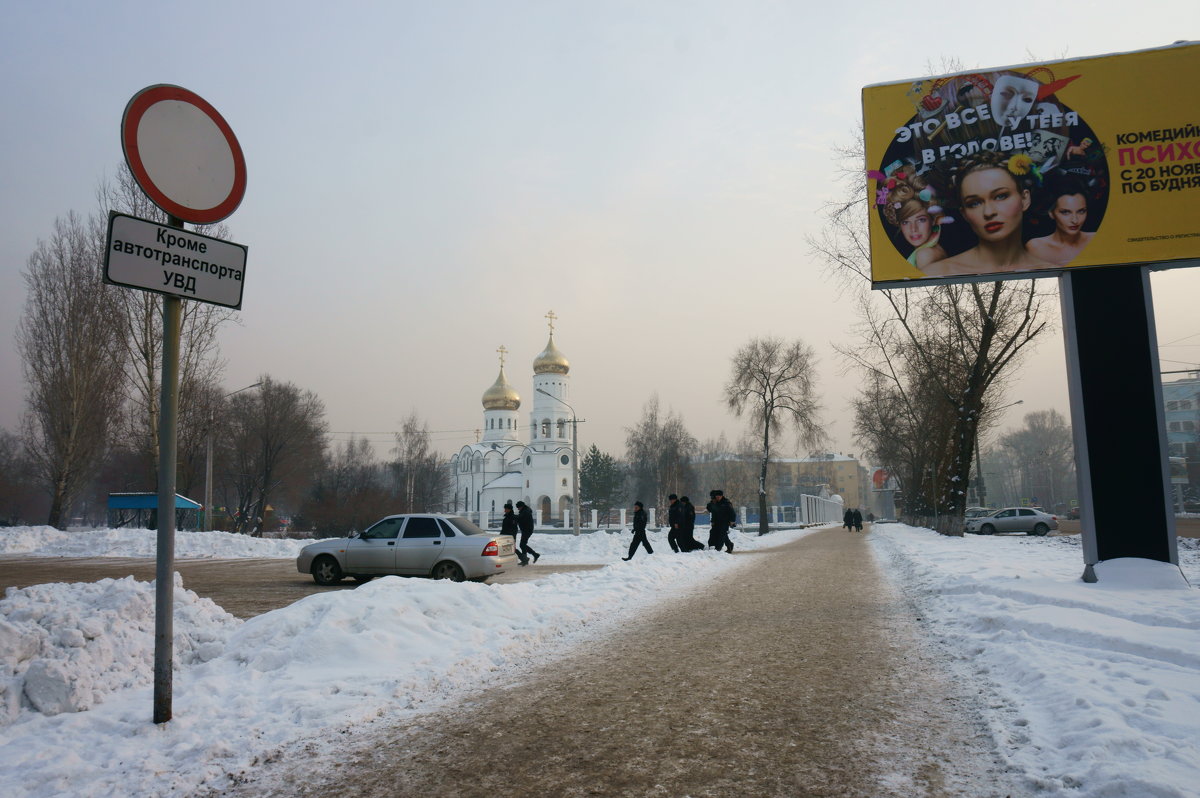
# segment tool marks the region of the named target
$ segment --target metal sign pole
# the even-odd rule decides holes
[[[162,376],[159,429],[158,507],[157,542],[153,723],[165,723],[172,718],[173,641],[173,573],[176,502],[177,429],[180,337],[182,299],[166,294],[163,298],[163,331]],[[183,221],[171,215],[168,223],[183,230]]]

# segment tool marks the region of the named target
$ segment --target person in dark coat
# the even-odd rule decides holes
[[[518,509],[517,523],[521,533],[519,554],[522,558],[521,565],[527,565],[531,556],[535,564],[541,556],[528,545],[528,541],[534,530],[534,520],[531,508],[522,501],[518,501],[516,505]]]
[[[728,535],[729,528],[736,522],[736,515],[732,505],[725,497],[721,489],[710,491],[711,500],[707,506],[710,516],[710,525],[709,546],[718,550],[725,548],[728,554],[733,552],[733,545]]]
[[[672,493],[668,497],[670,503],[668,515],[668,520],[670,529],[668,533],[668,542],[672,551],[679,553],[682,549],[681,542],[681,538],[683,530],[683,516],[684,508],[682,503],[678,499],[677,495]]]
[[[631,543],[628,556],[622,559],[627,562],[632,559],[636,551],[639,544],[644,545],[648,554],[653,554],[653,551],[648,541],[646,534],[647,514],[642,503],[638,500],[634,505],[633,528],[633,539]]]
[[[845,511],[843,518],[843,525],[847,531],[851,531],[853,526],[853,510],[848,507]]]
[[[863,518],[860,510],[857,507],[852,514],[852,522],[857,532],[861,532],[863,528]]]
[[[526,557],[520,551],[516,544],[519,537],[518,517],[513,512],[514,508],[511,502],[505,502],[503,509],[503,515],[501,529],[501,534],[513,536],[514,542],[514,549],[520,560],[522,565],[526,565]]]
[[[705,549],[704,545],[695,539],[694,534],[696,514],[695,508],[688,497],[684,496],[680,501],[683,508],[682,515],[683,519],[679,541],[682,550],[687,552]]]

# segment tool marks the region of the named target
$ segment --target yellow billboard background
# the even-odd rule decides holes
[[[1187,43],[1146,51],[987,70],[866,87],[863,100],[873,286],[958,281],[986,276],[1006,277],[1053,273],[1069,268],[1200,259],[1200,81],[1200,43]],[[1024,253],[1012,254],[1019,239]]]

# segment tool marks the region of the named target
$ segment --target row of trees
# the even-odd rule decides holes
[[[27,289],[25,310],[15,336],[27,388],[25,413],[18,431],[0,430],[0,521],[11,523],[42,521],[62,529],[72,520],[103,523],[108,492],[157,492],[162,351],[162,300],[157,294],[105,285],[102,278],[109,210],[164,222],[166,216],[144,196],[129,170],[123,166],[114,181],[100,184],[96,212],[85,218],[74,212],[56,220],[49,238],[39,241],[23,272]],[[224,365],[217,342],[218,331],[236,318],[231,309],[184,300],[181,330],[177,491],[194,498],[202,496],[212,462],[213,504],[227,509],[221,520],[240,533],[261,534],[273,506],[292,514],[308,512],[322,528],[341,532],[359,523],[354,493],[385,496],[389,508],[426,508],[440,493],[441,468],[422,424],[412,416],[396,436],[395,459],[378,466],[365,441],[353,441],[342,449],[327,450],[325,410],[317,395],[264,374],[252,390],[229,392],[219,383]],[[223,226],[197,230],[219,238],[229,237]]]

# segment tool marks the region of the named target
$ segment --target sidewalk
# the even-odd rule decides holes
[[[350,741],[335,770],[301,764],[280,790],[281,795],[322,795],[342,788],[370,796],[1016,796],[989,750],[990,743],[971,711],[971,691],[949,681],[929,650],[914,642],[916,618],[878,570],[864,536],[833,528],[767,553],[735,554],[749,562],[713,584],[704,600],[668,602],[650,616],[629,618],[625,630],[539,671],[513,675],[512,686],[453,712],[434,714],[384,739]],[[251,782],[247,794],[265,794]]]

